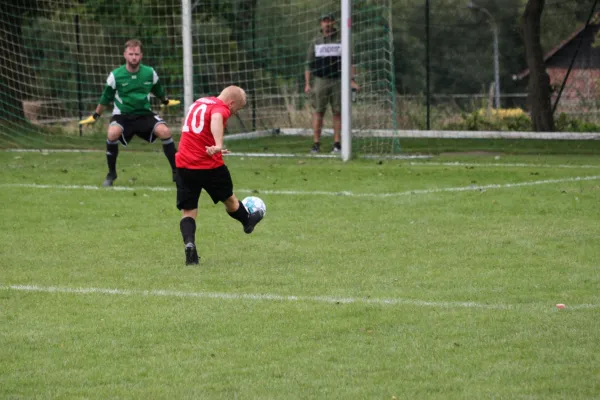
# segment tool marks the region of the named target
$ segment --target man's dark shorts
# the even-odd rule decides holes
[[[166,123],[160,116],[153,114],[138,115],[130,114],[125,115],[114,115],[111,119],[110,125],[117,125],[121,127],[123,132],[119,139],[119,140],[125,147],[130,142],[134,135],[137,136],[150,143],[154,142],[156,138],[154,134],[154,130],[157,125]]]
[[[233,185],[230,173],[225,164],[217,168],[200,170],[193,169],[177,168],[176,178],[177,190],[177,208],[180,210],[192,210],[198,208],[198,203],[202,188],[208,193],[214,203],[223,202],[233,195]]]

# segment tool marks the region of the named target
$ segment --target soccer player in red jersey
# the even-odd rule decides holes
[[[226,210],[231,217],[241,222],[245,233],[252,233],[256,224],[264,217],[262,212],[249,213],[233,192],[233,185],[230,173],[221,156],[229,152],[223,145],[224,131],[228,118],[246,105],[246,93],[238,86],[228,86],[216,97],[206,97],[196,100],[190,108],[186,116],[176,157],[177,208],[182,211],[182,218],[180,222],[180,228],[185,246],[186,265],[198,264],[199,260],[196,248],[195,239],[198,202],[202,189],[208,193],[214,203],[223,202]]]

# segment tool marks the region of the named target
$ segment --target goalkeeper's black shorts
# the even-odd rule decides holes
[[[120,126],[122,129],[122,134],[119,138],[119,141],[126,147],[135,135],[150,143],[153,143],[156,139],[154,132],[155,127],[160,124],[167,124],[160,116],[153,114],[138,115],[132,114],[123,114],[121,115],[113,115],[110,124]]]
[[[177,208],[180,210],[192,210],[198,208],[198,203],[202,188],[208,193],[214,203],[223,202],[233,195],[233,185],[230,173],[226,165],[221,166],[213,169],[195,169],[177,168],[176,176],[177,194]]]

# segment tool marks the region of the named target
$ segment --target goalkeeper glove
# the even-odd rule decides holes
[[[96,121],[100,116],[98,113],[94,112],[92,115],[85,119],[80,121],[79,124],[82,125],[86,125],[95,123]]]
[[[165,98],[162,102],[161,108],[168,107],[176,106],[180,104],[180,101],[178,100],[171,100],[167,98]]]

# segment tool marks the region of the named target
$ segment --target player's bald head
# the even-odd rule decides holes
[[[232,113],[234,113],[243,108],[246,104],[246,95],[245,91],[241,88],[235,85],[231,85],[222,90],[218,98],[228,105]]]

